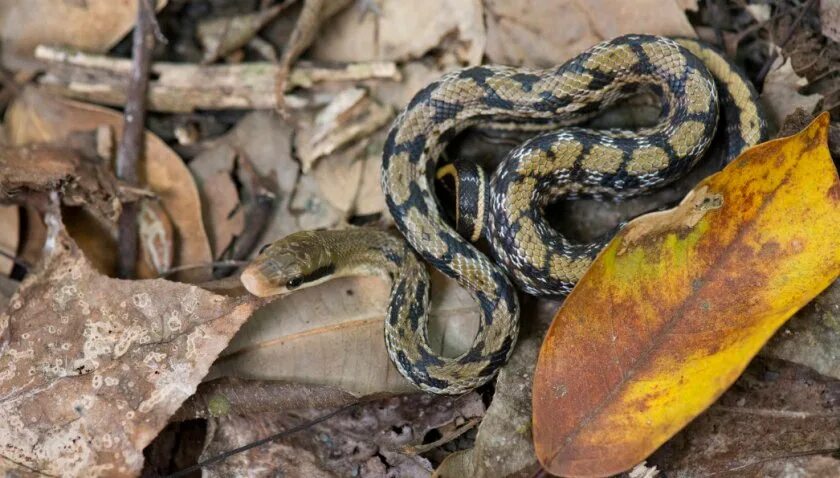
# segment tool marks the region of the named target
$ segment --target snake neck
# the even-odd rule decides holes
[[[413,273],[422,266],[404,241],[383,231],[374,231],[364,228],[352,228],[343,230],[327,231],[320,231],[318,236],[330,256],[329,262],[334,270],[331,274],[331,278],[339,277],[376,275],[394,281],[399,280],[402,275],[409,271]]]

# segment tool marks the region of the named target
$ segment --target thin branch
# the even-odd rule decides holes
[[[815,3],[815,0],[808,0],[808,2],[802,6],[802,10],[794,20],[782,41],[778,45],[778,49],[775,49],[765,62],[758,74],[755,81],[756,85],[762,85],[770,69],[778,56],[780,50],[784,48],[791,39],[793,35],[804,18],[805,14],[810,10]]]
[[[154,10],[147,0],[139,0],[138,6],[137,20],[132,40],[132,72],[129,81],[128,92],[124,115],[124,126],[116,160],[116,176],[133,186],[139,185],[138,164],[143,154],[145,107],[151,56],[155,43]],[[119,220],[119,246],[118,273],[121,278],[135,277],[138,251],[137,203],[126,203]]]
[[[357,401],[314,419],[267,437],[217,455],[184,469],[168,475],[164,478],[175,478],[185,476],[193,472],[201,470],[202,468],[224,460],[229,457],[277,440],[307,429],[315,425],[330,419],[345,412],[355,408],[362,403]]]
[[[167,277],[178,272],[200,268],[213,267],[240,267],[249,264],[251,261],[243,260],[224,260],[220,261],[216,261],[193,264],[187,264],[171,268],[157,276],[161,278]]]

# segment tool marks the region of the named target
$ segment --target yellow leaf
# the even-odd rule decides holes
[[[533,431],[537,457],[549,472],[564,476],[607,476],[632,468],[704,410],[734,382],[761,347],[785,321],[840,276],[840,182],[827,147],[829,116],[824,113],[799,135],[768,142],[748,150],[723,171],[704,180],[673,210],[647,215],[629,224],[603,251],[559,311],[543,343],[538,360],[533,391]]]

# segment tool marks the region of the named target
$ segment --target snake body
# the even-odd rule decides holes
[[[460,393],[490,380],[512,352],[518,330],[519,307],[516,293],[505,272],[527,293],[554,296],[568,293],[604,244],[574,244],[549,227],[541,215],[545,205],[562,196],[632,196],[676,179],[702,156],[716,133],[719,104],[726,120],[725,135],[729,160],[765,138],[765,128],[752,86],[720,53],[694,40],[679,40],[643,35],[627,35],[595,46],[561,66],[545,70],[527,70],[496,66],[473,67],[448,74],[419,91],[395,121],[384,146],[381,181],[389,211],[409,245],[426,261],[470,291],[480,306],[479,330],[469,351],[455,358],[437,356],[427,345],[428,276],[409,248],[384,232],[355,229],[293,235],[270,246],[243,274],[243,283],[266,294],[278,293],[289,276],[287,258],[297,256],[299,262],[313,263],[312,256],[329,257],[326,262],[297,275],[314,277],[303,284],[317,283],[331,276],[383,270],[393,281],[385,335],[389,354],[400,372],[422,389],[438,393]],[[440,155],[450,140],[469,126],[500,120],[512,127],[541,133],[508,154],[486,187],[481,180],[463,183],[463,190],[479,190],[477,203],[461,208],[487,227],[471,230],[483,230],[500,268],[466,239],[477,239],[479,232],[465,239],[444,219],[434,193],[433,183]],[[646,91],[661,99],[663,114],[656,125],[635,130],[594,130],[577,126],[620,99]]]

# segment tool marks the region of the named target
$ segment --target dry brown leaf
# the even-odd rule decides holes
[[[217,172],[203,184],[202,189],[211,194],[206,194],[206,207],[209,211],[209,216],[205,216],[210,224],[213,236],[211,242],[214,246],[214,257],[218,259],[231,244],[234,239],[242,233],[244,226],[244,216],[236,186],[229,173]]]
[[[739,477],[819,477],[840,476],[840,462],[836,458],[823,466],[825,474],[795,473],[794,469],[803,465],[794,458],[808,454],[830,455],[831,451],[840,448],[840,382],[820,375],[808,369],[784,361],[759,359],[753,362],[730,390],[719,399],[712,407],[649,458],[648,463],[656,465],[667,476],[696,477],[720,476]]]
[[[172,222],[177,237],[174,265],[186,265],[205,264],[212,260],[209,243],[204,229],[198,192],[192,177],[180,157],[155,135],[147,131],[145,146],[145,161],[141,162],[141,175],[145,184],[157,197]],[[123,119],[121,114],[109,109],[57,98],[43,94],[33,89],[26,89],[6,111],[5,125],[10,142],[17,145],[38,142],[47,142],[61,139],[74,132],[95,130],[103,124],[113,128],[117,137],[121,136]],[[177,277],[184,281],[198,282],[209,279],[209,270],[198,268],[178,273]],[[95,252],[85,248],[86,253]]]
[[[17,255],[20,236],[20,213],[18,205],[7,205],[5,206],[0,206],[0,249],[4,253],[13,256]],[[8,276],[11,272],[15,262],[5,256],[0,255],[0,275],[4,276]]]
[[[369,142],[366,138],[320,160],[311,172],[318,184],[322,196],[335,208],[342,212],[345,217],[352,212],[362,181],[363,169],[365,165],[365,154]],[[378,162],[381,163],[381,156]]]
[[[234,238],[240,234],[244,227],[244,216],[237,187],[233,180],[234,171],[236,163],[236,150],[228,144],[224,137],[219,144],[207,150],[200,154],[190,162],[189,167],[195,179],[201,195],[204,221],[207,226],[208,236],[213,252],[214,259],[220,259],[223,253],[227,250]]]
[[[328,282],[320,286],[299,291],[279,299],[264,307],[246,324],[214,367],[209,377],[227,376],[252,379],[279,380],[335,386],[358,395],[365,395],[378,392],[409,392],[417,389],[400,375],[389,359],[385,346],[383,329],[390,288],[390,284],[376,278],[345,278]],[[477,325],[478,307],[467,292],[435,272],[433,279],[430,341],[431,347],[449,355],[466,350],[474,338]]]
[[[259,30],[286,8],[286,3],[254,12],[231,16],[200,19],[196,27],[196,36],[204,50],[203,62],[211,62],[232,52],[248,43],[255,37]]]
[[[331,102],[316,115],[311,125],[307,124],[302,126],[295,137],[297,154],[300,159],[303,172],[308,173],[319,158],[332,153],[351,142],[368,135],[389,123],[393,113],[391,109],[370,99],[363,88],[349,88],[336,95]]]
[[[2,61],[7,66],[17,67],[35,66],[29,60],[35,47],[40,44],[51,44],[68,46],[91,52],[103,52],[108,50],[133,27],[137,13],[137,0],[126,0],[118,2],[111,0],[86,0],[80,1],[58,0],[30,0],[22,2],[10,1],[0,3],[0,42],[2,42]],[[167,0],[157,0],[156,5],[158,10],[167,4]]]
[[[335,227],[341,223],[344,218],[342,211],[335,207],[325,198],[315,177],[311,175],[304,175],[300,177],[289,207],[295,218],[296,230],[306,230]],[[272,237],[265,234],[266,239],[275,240],[283,236]]]
[[[531,437],[531,385],[537,357],[543,337],[558,307],[558,303],[542,299],[523,311],[523,331],[511,358],[500,370],[493,399],[479,427],[473,448],[449,455],[434,472],[436,478],[462,478],[531,477],[539,468]]]
[[[761,96],[761,100],[770,115],[770,119],[775,126],[781,126],[786,118],[800,108],[810,117],[823,97],[817,93],[806,95],[800,93],[801,89],[808,84],[807,79],[797,75],[792,66],[790,58],[784,59],[780,56],[775,61],[765,80]]]
[[[432,65],[419,61],[411,62],[401,67],[401,78],[400,82],[390,81],[377,81],[371,91],[372,96],[381,102],[397,110],[404,108],[419,90],[438,79],[446,73],[461,67],[452,57],[452,61],[444,62],[443,67],[438,60]]]
[[[482,2],[478,0],[433,0],[422,2],[408,2],[400,0],[384,0],[378,3],[378,13],[364,15],[361,19],[359,10],[347,8],[325,24],[310,51],[314,59],[326,61],[350,62],[373,60],[385,60],[404,61],[421,57],[430,50],[440,48],[454,51],[460,62],[470,65],[480,64],[484,51],[485,33]]]
[[[143,466],[142,449],[153,439],[184,400],[192,394],[211,363],[255,306],[254,301],[217,296],[194,286],[161,280],[129,281],[111,279],[96,272],[61,227],[54,225],[43,262],[23,283],[3,317],[9,322],[5,330],[7,341],[0,363],[3,396],[0,402],[0,467],[8,473],[37,471],[57,477],[136,476]]]
[[[21,146],[8,146],[0,149],[0,200],[20,203],[24,203],[52,191],[58,191],[64,204],[70,206],[84,206],[90,213],[104,221],[115,222],[121,211],[121,201],[138,199],[135,195],[123,193],[116,178],[99,158],[90,158],[96,154],[91,150],[87,151],[63,144],[32,144]]]
[[[490,61],[494,63],[540,67],[559,65],[594,44],[626,33],[643,33],[682,36],[695,36],[694,30],[685,15],[683,2],[675,0],[637,0],[630,2],[623,0],[529,0],[514,2],[503,0],[489,0],[485,3],[487,26],[487,41],[486,54]]]
[[[361,180],[353,209],[354,215],[365,216],[376,214],[384,214],[387,218],[385,222],[391,221],[380,182],[382,159],[381,159],[383,148],[387,133],[387,129],[383,129],[371,135],[362,160],[364,162]]]
[[[277,197],[273,216],[263,234],[264,242],[276,240],[300,229],[297,224],[295,216],[290,209],[293,194],[297,185],[300,167],[292,157],[292,141],[293,125],[285,121],[277,113],[260,111],[251,113],[242,118],[233,130],[220,139],[215,146],[195,158],[191,163],[191,168],[198,173],[199,178],[207,178],[216,173],[232,174],[236,152],[241,153],[247,157],[260,176],[273,178],[277,187]],[[208,196],[215,193],[211,190],[203,190],[203,194]]]
[[[171,222],[163,208],[154,200],[141,200],[140,205],[140,210],[137,217],[138,227],[138,239],[140,246],[141,263],[152,268],[144,274],[138,273],[140,277],[157,277],[166,273],[172,268],[174,259],[174,233]]]
[[[207,476],[218,477],[234,476],[241,470],[259,470],[266,476],[357,476],[361,478],[372,478],[389,476],[404,478],[427,478],[431,473],[431,464],[424,458],[407,450],[411,446],[421,444],[427,433],[480,417],[485,410],[479,394],[473,392],[459,397],[436,396],[428,394],[414,394],[369,402],[301,432],[233,457],[219,465],[206,467]],[[335,409],[309,405],[290,410],[247,416],[233,414],[211,421],[208,433],[208,445],[202,457],[206,458],[325,414]],[[332,394],[334,389],[325,388],[325,393]]]

